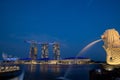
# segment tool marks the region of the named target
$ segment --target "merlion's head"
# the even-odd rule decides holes
[[[114,29],[108,29],[108,31],[107,29],[101,37],[102,38],[104,42],[104,46],[107,48],[108,47],[120,47],[120,37],[118,32]]]

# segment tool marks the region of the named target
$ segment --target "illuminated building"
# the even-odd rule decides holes
[[[60,48],[59,43],[55,43],[54,42],[53,47],[54,59],[57,60],[61,59],[60,58]]]
[[[30,41],[26,40],[25,42],[32,44],[30,45],[29,58],[31,58],[33,60],[37,59],[37,50],[38,52],[37,45],[38,43],[36,41],[32,40]]]
[[[48,58],[48,43],[44,43],[40,44],[42,45],[42,51],[41,58]]]
[[[30,48],[29,57],[33,60],[37,59],[37,43],[34,41],[30,41],[31,45]]]

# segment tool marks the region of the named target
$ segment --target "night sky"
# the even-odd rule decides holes
[[[106,29],[113,28],[115,28],[119,33],[120,31],[120,0],[0,0],[0,59],[2,59],[2,52],[4,52],[10,55],[16,56],[21,58],[25,58],[28,57],[29,53],[29,48],[30,44],[23,42],[26,40],[33,40],[41,42],[51,42],[56,41],[60,43],[61,45],[61,57],[63,58],[67,57],[76,56],[86,45],[95,40],[100,39],[100,37]],[[101,42],[96,44],[89,49],[84,52],[82,56],[88,57],[93,59],[96,60],[105,60],[105,54],[106,56],[104,49],[102,48],[103,44],[103,42]],[[50,58],[53,54],[52,53],[52,46],[50,46],[49,51],[50,49],[50,54],[49,52]],[[40,50],[40,46],[38,46],[39,50],[38,53],[38,57],[39,59],[41,53]]]

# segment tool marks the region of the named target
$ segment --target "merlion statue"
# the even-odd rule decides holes
[[[106,62],[111,65],[120,65],[120,36],[118,32],[114,29],[108,29],[108,31],[107,29],[101,37],[104,42],[103,48],[104,48],[107,54],[106,57]]]

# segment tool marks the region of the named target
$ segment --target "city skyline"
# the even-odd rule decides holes
[[[61,57],[65,58],[66,57],[76,56],[86,45],[93,41],[100,39],[104,31],[108,29],[115,28],[119,33],[120,31],[120,1],[118,0],[66,0],[43,0],[45,1],[39,0],[20,0],[22,1],[16,0],[1,0],[0,3],[0,12],[1,10],[0,17],[0,37],[1,35],[0,42],[0,60],[2,57],[2,52],[4,52],[8,54],[13,55],[20,57],[28,57],[29,53],[30,45],[26,43],[23,42],[26,40],[33,40],[43,42],[53,42],[55,41],[60,43]],[[105,54],[106,56],[104,49],[102,48],[103,44],[103,42],[101,42],[96,44],[84,53],[84,56],[89,57],[95,60],[105,60]],[[38,52],[40,54],[41,54],[39,50]],[[50,55],[52,54],[51,52]]]

